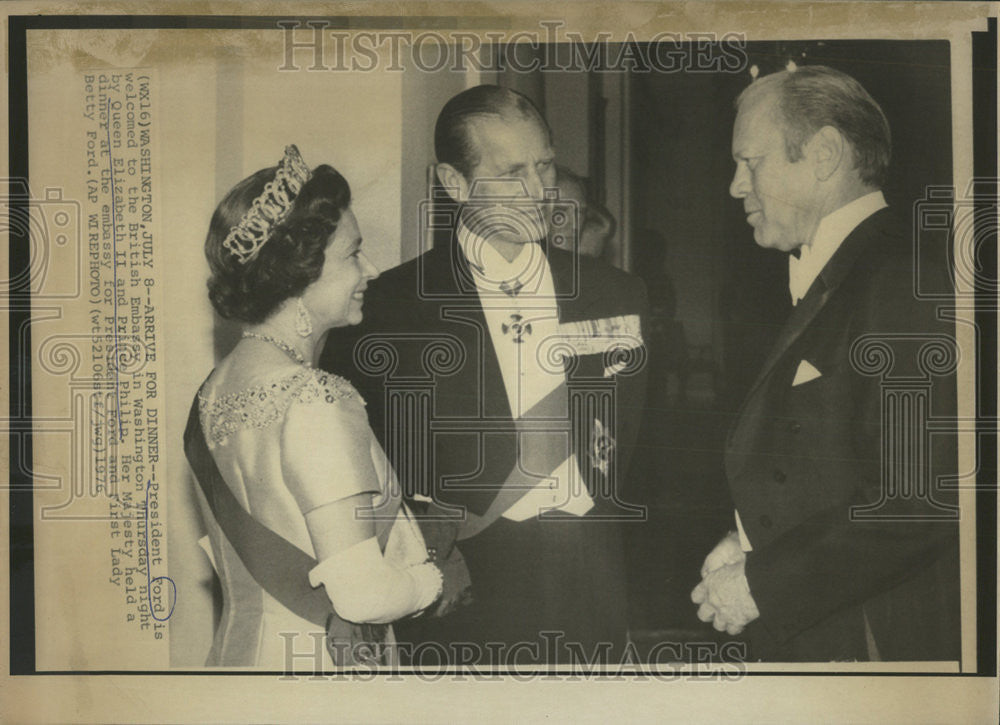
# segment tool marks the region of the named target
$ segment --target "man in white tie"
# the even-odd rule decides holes
[[[757,245],[789,253],[789,289],[794,310],[746,398],[727,440],[724,465],[736,508],[733,531],[708,555],[692,597],[700,619],[734,635],[746,631],[755,658],[790,661],[958,659],[957,510],[955,492],[941,481],[957,469],[952,436],[929,434],[927,419],[954,416],[954,368],[928,366],[923,350],[930,344],[954,352],[952,332],[914,292],[912,243],[907,228],[888,210],[882,191],[890,159],[890,127],[880,107],[855,79],[823,66],[806,66],[760,78],[739,96],[732,146],[736,169],[729,192],[742,202]],[[888,355],[885,366],[873,365],[870,355]]]
[[[560,214],[558,229],[580,229],[574,207],[550,198],[557,185],[551,130],[531,100],[509,89],[486,85],[468,89],[447,101],[435,126],[436,173],[453,213],[442,229],[446,238],[432,250],[385,273],[368,286],[364,323],[331,336],[320,365],[350,377],[366,399],[370,418],[415,510],[422,511],[421,525],[436,556],[449,562],[460,555],[468,565],[472,603],[452,610],[457,588],[446,579],[442,607],[414,621],[397,623],[397,638],[414,654],[412,664],[480,664],[618,662],[627,640],[624,560],[619,518],[639,520],[642,512],[627,503],[627,468],[642,412],[645,384],[642,326],[646,306],[644,285],[638,278],[580,254],[573,234],[549,233],[551,217]],[[445,216],[439,198],[429,215],[435,221]]]

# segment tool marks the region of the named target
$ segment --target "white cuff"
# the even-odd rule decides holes
[[[387,623],[424,609],[440,596],[443,586],[443,577],[436,565],[425,563],[403,569],[394,566],[383,557],[377,538],[371,537],[325,559],[309,572],[309,582],[314,587],[323,584],[337,615],[348,621],[357,622]]]

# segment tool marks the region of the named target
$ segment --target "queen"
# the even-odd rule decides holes
[[[368,425],[364,401],[347,380],[312,366],[329,329],[361,322],[365,285],[378,274],[364,253],[347,180],[327,164],[309,170],[295,146],[288,146],[279,165],[263,169],[237,184],[217,206],[204,245],[210,269],[209,298],[221,316],[243,323],[242,339],[212,372],[199,390],[185,435],[185,449],[199,484],[199,499],[223,593],[223,608],[207,663],[211,666],[256,666],[283,672],[302,663],[302,652],[317,651],[306,667],[393,663],[392,621],[422,612],[442,595],[442,571],[428,559],[426,546],[401,497],[391,468]]]

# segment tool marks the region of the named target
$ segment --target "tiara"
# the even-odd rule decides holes
[[[260,249],[269,239],[274,226],[283,221],[290,211],[294,200],[303,186],[311,178],[311,173],[295,145],[289,145],[285,147],[283,159],[279,162],[275,178],[266,184],[262,193],[254,201],[239,223],[232,228],[223,242],[223,246],[236,257],[240,264],[245,264],[256,257]]]

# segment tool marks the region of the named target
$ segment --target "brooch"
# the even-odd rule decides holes
[[[612,455],[613,455],[616,443],[614,438],[607,432],[601,420],[595,419],[595,423],[591,439],[591,449],[590,454],[592,466],[606,476],[609,470]]]

